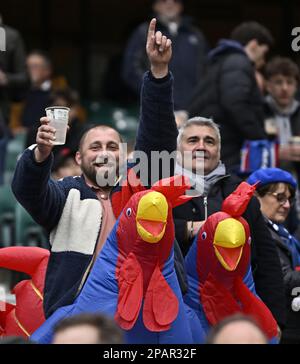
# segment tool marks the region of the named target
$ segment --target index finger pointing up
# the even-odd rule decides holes
[[[153,36],[154,38],[155,33],[156,23],[156,18],[153,18],[150,23],[149,25],[147,38],[148,42],[150,41]]]

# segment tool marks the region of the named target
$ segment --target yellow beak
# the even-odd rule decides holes
[[[246,241],[246,235],[244,227],[241,222],[233,218],[229,218],[220,222],[217,227],[215,232],[214,239],[214,247],[215,253],[219,261],[224,268],[229,271],[234,271],[237,267],[240,261],[242,254],[244,245]]]
[[[137,212],[136,219],[137,231],[141,238],[145,241],[151,243],[155,243],[159,242],[162,238],[165,232],[166,225],[168,213],[168,204],[166,198],[161,193],[153,191],[148,193],[141,198],[139,202]]]

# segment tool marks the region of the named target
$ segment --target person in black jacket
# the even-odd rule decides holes
[[[285,222],[291,207],[295,200],[295,193],[297,185],[295,180],[290,173],[278,168],[267,168],[258,170],[250,175],[247,181],[251,184],[258,183],[257,188],[257,196],[261,205],[261,210],[264,216],[265,222],[276,244],[276,247],[279,255],[284,278],[284,283],[286,291],[286,302],[287,322],[282,334],[281,343],[289,343],[300,344],[300,326],[299,303],[299,297],[296,297],[300,291],[300,243],[281,225]]]
[[[266,138],[263,125],[263,99],[257,84],[255,76],[255,67],[260,67],[264,62],[264,58],[273,41],[272,36],[266,28],[255,22],[245,22],[234,29],[230,39],[224,39],[219,42],[218,46],[209,53],[205,74],[198,88],[188,109],[190,117],[197,115],[212,118],[220,125],[222,140],[222,161],[233,171],[238,171],[240,162],[240,151],[244,140],[258,140]]]
[[[208,49],[208,44],[202,32],[193,25],[191,18],[182,15],[184,5],[182,0],[153,0],[153,10],[157,19],[157,30],[161,32],[172,41],[173,51],[172,59],[169,66],[174,76],[174,106],[175,110],[179,110],[186,109],[191,99],[192,94],[202,77],[204,62]],[[128,87],[133,90],[138,97],[139,95],[144,73],[149,67],[145,46],[147,35],[148,23],[146,22],[139,26],[133,33],[129,40],[125,51],[122,72],[123,79]]]
[[[220,160],[220,133],[217,125],[210,119],[196,117],[191,119],[179,130],[178,143],[178,152],[184,158],[179,158],[175,170],[175,174],[183,174],[189,177],[198,195],[185,204],[174,209],[174,215],[176,238],[185,256],[203,222],[210,215],[221,210],[221,206],[224,199],[235,190],[241,181],[238,177],[228,174],[224,165]],[[251,264],[255,286],[258,294],[271,311],[279,326],[284,328],[285,320],[285,297],[281,267],[274,242],[264,222],[257,199],[253,197],[250,202],[243,216],[247,221],[250,227],[252,241],[251,258]],[[170,124],[172,119],[170,114]]]

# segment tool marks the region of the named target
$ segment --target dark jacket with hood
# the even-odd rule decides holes
[[[250,140],[265,139],[265,134],[263,124],[263,99],[256,82],[254,67],[240,43],[230,40],[221,40],[216,48],[209,53],[208,60],[204,77],[194,95],[193,100],[188,110],[191,117],[198,116],[213,118],[216,123],[220,125],[222,144],[221,158],[227,167],[234,167],[240,163],[240,151],[242,144],[245,140]]]

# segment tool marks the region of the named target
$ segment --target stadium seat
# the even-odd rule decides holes
[[[41,226],[36,223],[23,207],[19,204],[17,204],[15,210],[15,238],[16,244],[14,245],[21,246],[36,246],[44,248],[48,248],[48,245],[45,233]]]
[[[9,185],[0,186],[0,247],[10,246],[14,244],[14,234],[15,214],[15,210],[16,200],[13,194]]]
[[[6,155],[5,162],[4,183],[5,184],[10,184],[12,179],[13,174],[19,155],[24,151],[25,147],[25,134],[21,133],[15,136],[14,139],[10,140],[7,145]]]

